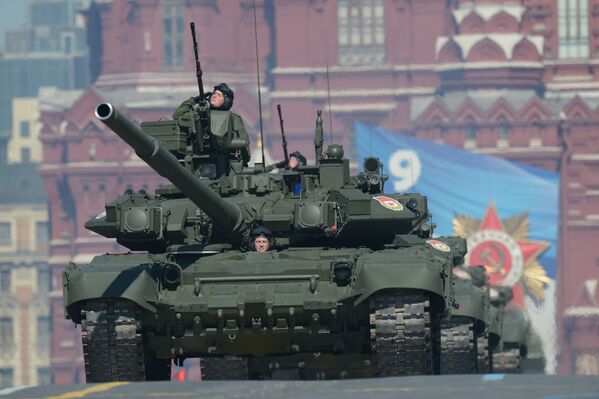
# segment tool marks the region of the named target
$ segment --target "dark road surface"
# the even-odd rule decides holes
[[[51,386],[8,389],[0,390],[0,398],[50,398],[55,399],[96,398],[207,398],[211,399],[232,398],[275,398],[279,399],[310,398],[352,399],[356,398],[438,398],[442,399],[465,398],[491,398],[506,399],[517,398],[578,399],[599,398],[599,378],[590,376],[504,375],[503,374],[487,375],[408,377],[350,380],[318,381],[213,381],[180,383],[176,382],[161,382],[131,383],[123,382],[68,386]]]

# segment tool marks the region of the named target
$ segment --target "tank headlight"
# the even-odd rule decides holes
[[[370,184],[370,185],[375,186],[380,184],[381,180],[381,179],[380,175],[376,174],[369,176],[368,180]]]
[[[366,184],[367,180],[365,176],[362,174],[360,174],[356,176],[356,183],[358,186],[362,186]]]

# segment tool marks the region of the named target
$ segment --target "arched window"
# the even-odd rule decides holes
[[[385,60],[385,37],[384,14],[384,0],[338,0],[337,5],[338,47],[338,64],[343,65],[364,65],[383,64]]]

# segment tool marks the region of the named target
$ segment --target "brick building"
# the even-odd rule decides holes
[[[42,385],[50,383],[50,310],[48,305],[49,283],[49,272],[47,260],[48,246],[48,214],[46,206],[47,201],[37,170],[37,164],[27,163],[11,165],[0,165],[0,254],[0,388],[27,385]]]
[[[421,138],[520,161],[561,173],[561,189],[558,308],[561,336],[560,371],[566,373],[592,371],[599,360],[599,337],[575,326],[591,323],[596,332],[597,319],[580,319],[580,313],[570,312],[564,320],[564,309],[589,306],[597,311],[596,302],[577,303],[577,294],[598,277],[599,251],[593,240],[599,232],[599,137],[592,131],[599,118],[599,74],[597,58],[599,44],[599,0],[522,0],[518,1],[406,0],[257,0],[259,48],[267,145],[274,159],[281,157],[275,107],[282,104],[289,144],[311,157],[315,110],[324,109],[325,128],[347,146],[351,144],[353,123],[357,120],[412,134]],[[196,92],[188,22],[196,21],[206,88],[225,80],[235,89],[235,110],[244,116],[250,135],[258,130],[252,2],[243,1],[169,0],[130,1],[108,0],[93,2],[86,14],[96,84],[72,103],[42,109],[43,177],[49,198],[52,224],[50,252],[56,280],[66,263],[84,261],[93,253],[119,249],[82,228],[83,221],[102,210],[104,202],[113,198],[130,184],[134,189],[155,187],[160,181],[132,155],[124,145],[91,117],[94,105],[101,100],[113,101],[126,115],[137,120],[166,117],[181,100]],[[54,316],[54,338],[52,358],[55,382],[71,382],[81,375],[78,338],[70,324],[59,323],[63,315],[58,290],[52,305]],[[570,338],[583,333],[585,346]]]

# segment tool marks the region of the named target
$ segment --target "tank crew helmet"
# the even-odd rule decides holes
[[[306,159],[299,151],[295,151],[289,154],[290,159],[292,157],[293,157],[297,159],[299,161],[299,165],[298,166],[306,165]]]
[[[211,109],[220,110],[228,110],[232,107],[234,98],[234,93],[232,89],[225,83],[221,83],[214,87],[212,94],[217,90],[222,93],[224,98],[224,102],[221,106],[217,107],[211,105]]]
[[[262,236],[268,239],[269,243],[269,249],[273,248],[275,244],[275,240],[272,234],[271,230],[263,226],[257,226],[251,233],[249,239],[249,246],[252,251],[256,251],[255,242],[256,238]]]

